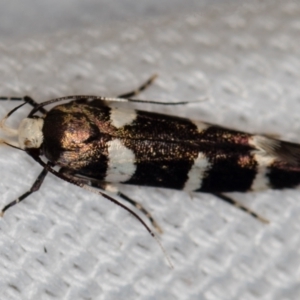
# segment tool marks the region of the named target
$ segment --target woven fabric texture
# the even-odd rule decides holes
[[[174,265],[174,269],[170,269],[160,248],[140,224],[125,211],[99,196],[73,186],[49,175],[40,190],[22,203],[10,209],[0,221],[0,299],[11,300],[89,299],[198,300],[295,300],[300,298],[300,196],[297,190],[275,191],[231,195],[271,221],[269,225],[262,224],[244,213],[209,195],[136,187],[122,187],[122,191],[148,208],[164,231],[160,239]],[[132,90],[156,72],[159,76],[153,86],[139,98],[161,101],[192,101],[187,106],[176,107],[141,104],[135,107],[202,120],[255,133],[278,134],[282,139],[299,142],[300,128],[300,2],[275,0],[207,6],[193,14],[174,14],[170,16],[160,16],[157,20],[133,22],[110,27],[94,27],[0,44],[0,94],[10,96],[30,95],[39,102],[56,97],[75,94],[88,94],[113,96]],[[1,179],[0,183],[1,205],[8,203],[30,187],[42,168],[23,152],[2,146],[0,150]],[[30,109],[26,106],[12,116],[9,124],[15,127]],[[17,104],[3,101],[0,105],[0,116],[4,115]]]

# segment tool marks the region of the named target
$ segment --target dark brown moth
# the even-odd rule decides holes
[[[183,190],[191,192],[201,192],[210,193],[231,204],[236,206],[262,221],[267,222],[262,217],[228,197],[223,193],[236,191],[243,192],[262,190],[270,188],[277,189],[297,187],[300,183],[300,145],[275,139],[262,135],[255,135],[218,126],[179,117],[121,107],[117,104],[121,102],[149,102],[163,105],[174,104],[130,99],[151,84],[155,76],[153,76],[137,90],[114,98],[91,96],[72,96],[53,99],[39,104],[29,97],[10,99],[25,101],[9,113],[1,122],[0,127],[4,133],[12,137],[1,142],[24,151],[44,168],[32,186],[31,189],[4,207],[2,214],[10,207],[23,200],[32,193],[38,190],[48,172],[63,180],[97,193],[121,206],[138,218],[152,235],[152,231],[135,213],[107,193],[115,190],[116,195],[133,204],[146,214],[154,226],[159,230],[159,227],[147,211],[136,202],[117,190],[113,185],[117,183]],[[27,117],[21,121],[18,129],[6,127],[5,120],[26,103],[33,107]],[[55,103],[59,104],[48,111],[47,106]],[[177,104],[186,104],[186,102],[178,102]]]

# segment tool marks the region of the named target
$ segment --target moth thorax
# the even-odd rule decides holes
[[[43,134],[42,130],[44,122],[45,121],[41,118],[26,118],[21,121],[21,122],[18,129],[18,139],[20,148],[24,149],[29,148],[39,148],[41,145],[43,141]]]

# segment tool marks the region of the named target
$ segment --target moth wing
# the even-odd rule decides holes
[[[266,155],[270,155],[283,162],[293,165],[300,165],[300,145],[295,143],[274,139],[267,136],[258,135],[254,135],[249,142],[254,148],[258,150],[266,153]]]

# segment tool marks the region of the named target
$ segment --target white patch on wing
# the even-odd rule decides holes
[[[110,106],[111,109],[110,114],[111,124],[117,128],[120,128],[131,123],[136,119],[137,115],[136,111],[134,110],[127,109],[121,108],[114,106]]]
[[[275,161],[275,157],[265,155],[264,153],[260,153],[259,151],[254,151],[254,157],[256,161],[258,164],[257,169],[257,173],[255,177],[251,186],[250,190],[254,191],[258,191],[270,188],[270,182],[268,176],[267,176],[269,171],[268,167]]]
[[[186,183],[185,182],[184,190],[187,191],[194,191],[200,189],[202,185],[202,181],[206,171],[210,169],[211,165],[211,164],[204,154],[205,153],[199,152],[198,157],[196,158],[192,167],[188,174],[188,179]]]
[[[265,152],[271,154],[275,154],[276,152],[276,148],[277,150],[280,145],[280,141],[264,136],[258,135],[253,135],[253,136],[249,138],[249,145],[250,145],[257,149]]]
[[[117,183],[120,182],[124,182],[130,179],[135,172],[136,171],[135,158],[133,151],[124,146],[120,140],[116,139],[108,142],[108,167],[105,179],[106,182],[113,182]]]
[[[211,126],[207,124],[200,121],[198,121],[192,120],[192,122],[195,126],[196,125],[198,132],[200,133],[204,130],[205,130]]]

